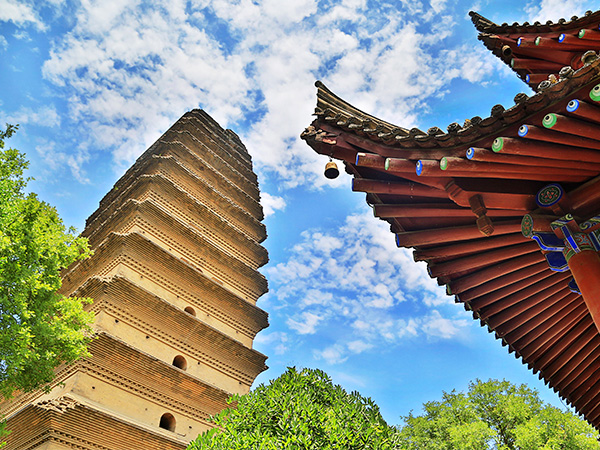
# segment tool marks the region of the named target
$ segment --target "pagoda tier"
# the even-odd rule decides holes
[[[258,298],[268,290],[265,278],[257,270],[269,259],[261,243],[266,236],[256,177],[249,154],[235,133],[223,129],[202,110],[188,112],[141,156],[101,201],[98,210],[89,217],[83,235],[88,237],[94,255],[64,270],[61,294],[93,298],[95,337],[89,347],[92,356],[59,369],[50,390],[17,395],[11,402],[0,403],[0,413],[8,418],[8,449],[64,449],[185,448],[188,442],[213,425],[207,419],[227,407],[230,395],[247,393],[256,376],[266,368],[265,356],[251,348],[255,335],[268,325],[267,314],[255,305]],[[20,426],[31,421],[32,426]]]
[[[154,198],[157,202],[161,202],[161,197],[169,196],[163,204],[168,204],[168,210],[190,222],[198,220],[201,216],[206,215],[205,209],[209,209],[211,214],[220,218],[223,223],[234,229],[239,233],[258,243],[263,241],[266,236],[264,225],[257,221],[253,216],[230,200],[222,196],[209,185],[202,183],[190,174],[180,170],[179,175],[176,170],[182,167],[173,168],[164,162],[171,160],[160,156],[152,158],[156,164],[148,164],[148,169],[153,170],[157,165],[170,174],[166,176],[162,173],[149,173],[131,177],[131,183],[125,188],[116,191],[111,202],[107,202],[103,209],[91,216],[88,222],[88,227],[94,229],[98,227],[118,209],[125,199],[134,198],[140,200],[147,198]],[[181,197],[183,200],[182,204],[173,204],[172,199]],[[193,183],[197,183],[194,192],[187,186]],[[184,178],[184,183],[173,180],[173,178]]]
[[[389,222],[399,247],[413,247],[415,261],[427,261],[428,271],[452,295],[515,354],[591,423],[600,429],[600,320],[594,322],[596,296],[582,291],[600,286],[600,262],[597,251],[582,247],[590,262],[591,274],[575,266],[573,260],[583,261],[582,257],[567,254],[569,229],[588,230],[575,239],[596,239],[597,221],[600,217],[600,97],[600,60],[591,56],[581,68],[561,71],[563,77],[530,97],[522,93],[515,97],[515,105],[507,109],[499,105],[493,107],[490,117],[466,120],[465,125],[451,124],[446,133],[436,127],[426,131],[398,127],[364,113],[333,94],[318,81],[316,118],[301,136],[316,152],[344,161],[347,172],[353,176],[353,190],[364,193],[376,216]],[[543,199],[559,191],[563,193],[555,203],[544,204]],[[579,296],[577,283],[589,283],[580,287],[583,294]]]
[[[583,67],[586,58],[594,55],[587,52],[600,50],[600,12],[587,11],[584,17],[573,16],[570,21],[562,19],[555,23],[549,21],[544,24],[537,22],[530,24],[526,22],[522,24],[517,23],[497,25],[479,14],[474,12],[470,12],[471,19],[480,33],[478,37],[485,45],[491,51],[517,73],[520,78],[530,85],[533,89],[537,89],[540,83],[548,81],[551,76],[553,81],[560,77],[560,70],[564,67],[570,67],[576,69]]]
[[[135,232],[142,235],[158,246],[174,254],[180,259],[205,273],[242,297],[253,303],[268,289],[265,277],[256,272],[257,261],[267,256],[263,247],[225,226],[215,232],[205,223],[216,216],[206,217],[204,223],[196,221],[186,223],[166,211],[150,197],[142,201],[129,199],[120,207],[119,212],[106,221],[104,226],[89,236],[90,242],[100,244],[111,233],[125,234]],[[244,245],[253,251],[240,252]],[[225,240],[227,231],[231,232],[229,240]],[[215,220],[213,227],[223,222]],[[232,268],[235,272],[235,278],[230,275]]]
[[[224,287],[221,283],[156,245],[141,234],[134,232],[123,235],[111,233],[93,255],[64,276],[61,292],[66,295],[70,295],[88,279],[94,276],[105,278],[117,275],[123,276],[172,303],[182,310],[190,306],[197,311],[197,317],[216,329],[249,347],[256,333],[267,326],[266,314],[260,309]]]
[[[99,410],[90,405],[69,397],[64,397],[25,406],[19,415],[7,419],[7,428],[12,430],[9,441],[11,450],[47,449],[58,450],[72,449],[85,450],[113,449],[128,450],[140,450],[140,443],[144,443],[142,448],[149,450],[184,450],[187,446],[187,440],[179,438],[172,433],[161,429],[157,431],[124,420],[114,414]]]
[[[187,363],[187,372],[194,376],[229,392],[242,394],[248,391],[255,377],[265,369],[265,356],[211,327],[194,315],[196,311],[187,310],[185,315],[179,308],[135,284],[126,278],[116,276],[106,281],[93,277],[77,291],[76,295],[94,298],[94,309],[97,314],[97,329],[121,339],[129,337],[129,342],[135,342],[137,348],[163,361],[172,362],[178,355],[183,356]],[[165,325],[159,330],[156,326],[157,322]]]
[[[91,357],[58,370],[56,379],[52,382],[51,391],[47,394],[41,391],[17,396],[2,413],[9,415],[15,411],[19,413],[24,405],[31,403],[37,403],[66,396],[82,401],[99,409],[105,409],[106,398],[112,398],[110,410],[118,417],[136,417],[131,421],[140,426],[153,422],[164,413],[173,414],[177,419],[180,437],[192,439],[211,427],[208,421],[209,416],[220,411],[230,394],[196,378],[170,364],[165,363],[139,350],[108,334],[100,332],[90,346]]]

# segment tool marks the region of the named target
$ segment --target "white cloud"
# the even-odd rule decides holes
[[[197,23],[192,16],[186,16],[184,6],[179,3],[166,0],[141,9],[136,2],[113,1],[100,4],[84,2],[76,14],[76,27],[54,46],[43,68],[43,74],[49,81],[70,91],[70,110],[72,118],[82,122],[86,128],[82,133],[95,137],[88,143],[96,148],[111,149],[115,161],[120,167],[128,165],[163,132],[180,115],[202,103],[217,121],[224,125],[241,117],[243,108],[248,108],[252,102],[243,62],[238,55],[229,55],[218,41],[208,35],[203,29],[209,22]]]
[[[440,338],[447,339],[455,337],[459,334],[462,329],[466,328],[469,322],[465,319],[450,319],[442,317],[438,310],[433,310],[431,314],[424,319],[423,330],[428,337],[433,338]]]
[[[298,138],[315,106],[314,80],[321,77],[335,91],[364,110],[406,127],[413,126],[427,99],[440,94],[454,78],[463,78],[471,82],[483,82],[493,66],[472,58],[462,70],[448,71],[448,60],[453,53],[438,55],[441,40],[452,34],[456,24],[445,16],[446,0],[435,0],[426,8],[417,0],[404,1],[400,4],[384,0],[367,5],[365,0],[334,2],[311,0],[292,0],[281,3],[275,0],[199,0],[186,4],[180,1],[160,0],[150,6],[135,0],[111,0],[101,3],[84,1],[73,12],[75,27],[54,42],[42,72],[46,79],[68,91],[71,118],[82,123],[83,145],[93,149],[111,151],[119,171],[127,166],[185,111],[200,105],[222,125],[236,129],[252,154],[258,171],[278,180],[283,189],[301,185],[319,188],[325,185],[341,186],[345,177],[330,182],[322,176],[323,159]],[[428,67],[428,77],[422,77],[422,67]]]
[[[442,292],[439,292],[438,295],[433,295],[429,293],[425,293],[423,297],[423,303],[430,307],[437,307],[441,305],[449,305],[454,303],[453,297],[446,295]]]
[[[22,125],[27,124],[48,127],[59,127],[61,123],[61,118],[57,111],[53,105],[46,105],[34,110],[34,109],[27,107],[23,107],[15,112],[8,115],[7,121],[13,123]]]
[[[331,364],[342,361],[354,354],[378,347],[382,350],[406,340],[420,336],[430,339],[461,339],[469,320],[460,318],[464,313],[434,280],[428,277],[424,263],[414,263],[409,250],[396,248],[387,223],[374,219],[369,211],[349,216],[340,228],[330,227],[327,231],[319,230],[306,231],[301,234],[302,240],[291,249],[287,261],[265,269],[265,274],[270,282],[270,301],[286,321],[288,328],[299,336],[326,332],[334,342],[314,352],[314,356]]]
[[[89,161],[89,154],[83,149],[78,149],[78,151],[69,153],[58,150],[56,144],[50,141],[45,141],[36,146],[36,152],[38,156],[45,164],[45,170],[44,175],[57,180],[61,170],[68,170],[76,180],[83,184],[88,184],[91,182],[82,166]]]
[[[492,74],[501,71],[505,71],[514,77],[512,72],[497,58],[490,58],[489,51],[482,46],[474,47],[471,45],[464,45],[457,48],[442,51],[440,56],[447,62],[449,68],[446,74],[453,78],[459,76],[470,82],[475,83],[485,82]]]
[[[430,2],[432,10],[438,13],[442,12],[446,7],[446,4],[447,0],[431,0],[431,2]]]
[[[259,346],[264,345],[274,349],[276,355],[281,355],[285,354],[288,349],[288,343],[289,339],[287,333],[281,332],[260,332],[254,340],[254,345]]]
[[[529,2],[524,9],[531,23],[538,21],[544,23],[548,20],[552,20],[554,22],[561,18],[565,18],[568,20],[580,10],[579,14],[583,14],[585,11],[589,2],[584,0],[543,0],[539,2]]]
[[[46,26],[41,21],[29,2],[12,0],[0,0],[0,22],[12,22],[18,26],[22,26],[31,24],[40,30],[45,30]]]
[[[342,346],[337,344],[326,348],[322,350],[313,350],[313,356],[318,360],[325,360],[329,364],[339,364],[345,362],[348,358],[346,349]]]
[[[17,30],[13,35],[14,38],[18,40],[29,42],[33,41],[32,40],[32,39],[27,31],[21,30]]]
[[[360,340],[356,340],[348,343],[347,346],[350,351],[357,354],[373,348],[373,344],[365,342],[366,341]]]
[[[313,334],[316,332],[316,328],[318,324],[324,317],[317,315],[310,312],[305,311],[299,315],[297,319],[289,318],[286,323],[292,329],[296,331],[300,334]]]
[[[261,204],[263,208],[264,216],[268,217],[272,215],[279,210],[283,211],[285,209],[286,205],[284,198],[277,196],[272,195],[265,192],[261,192]]]
[[[332,292],[325,292],[318,289],[308,289],[304,297],[301,302],[302,306],[317,305],[325,305],[332,302],[334,299]]]

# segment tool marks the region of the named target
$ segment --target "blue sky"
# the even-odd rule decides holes
[[[440,128],[476,115],[486,117],[494,104],[512,105],[515,93],[532,91],[482,47],[467,14],[474,9],[495,22],[554,21],[600,8],[600,0],[486,1],[284,0],[101,0],[0,0],[0,122],[20,123],[20,131],[8,144],[24,151],[31,162],[32,190],[57,208],[66,223],[80,230],[102,197],[132,162],[187,110],[202,107],[223,126],[236,130],[250,151],[259,177],[269,237],[265,242],[271,262],[262,269],[271,286],[258,305],[270,313],[270,327],[259,334],[255,348],[269,356],[269,370],[259,376],[258,383],[277,377],[289,365],[323,368],[337,383],[375,399],[388,422],[396,424],[411,410],[418,412],[423,402],[440,398],[443,390],[464,390],[472,379],[503,378],[537,388],[544,399],[560,407],[559,399],[426,275],[424,264],[414,264],[410,250],[397,249],[387,224],[374,218],[362,195],[350,192],[350,178],[344,174],[332,182],[321,175],[326,161],[298,138],[309,122],[316,102],[314,80],[321,79],[331,90],[363,110],[402,127]]]

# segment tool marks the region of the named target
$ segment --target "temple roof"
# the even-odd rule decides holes
[[[475,12],[469,13],[476,28],[480,33],[478,37],[484,44],[495,55],[504,62],[535,90],[539,90],[539,84],[551,77],[558,78],[560,71],[563,67],[571,67],[577,70],[583,66],[589,50],[599,50],[600,31],[597,26],[600,22],[600,11],[595,12],[587,11],[583,17],[574,16],[569,20],[563,18],[555,22],[549,21],[544,24],[537,22],[530,24],[528,22],[498,25]]]
[[[317,82],[316,118],[301,136],[316,152],[344,161],[347,172],[353,176],[353,190],[367,193],[366,199],[376,216],[389,222],[399,247],[414,247],[414,260],[427,262],[429,273],[477,319],[532,370],[596,427],[600,427],[600,348],[600,336],[581,296],[568,289],[569,274],[551,270],[537,243],[522,236],[521,223],[524,214],[543,212],[536,203],[537,191],[551,183],[559,183],[567,193],[570,211],[580,220],[586,220],[600,211],[600,59],[594,54],[579,68],[564,69],[556,79],[547,83],[533,96],[518,94],[512,107],[494,106],[489,117],[467,119],[464,125],[450,124],[446,133],[436,127],[426,131],[398,127],[361,112]],[[493,25],[489,21],[480,26],[499,30],[511,27]],[[589,15],[599,21],[600,15]]]
[[[521,92],[514,97],[515,104],[508,107],[498,104],[492,108],[488,117],[484,118],[477,116],[465,119],[463,124],[453,123],[447,126],[447,133],[435,126],[425,131],[416,128],[408,129],[394,125],[361,112],[335,95],[320,81],[316,81],[317,93],[317,104],[314,114],[323,122],[333,127],[343,129],[346,133],[356,136],[355,139],[372,141],[378,145],[403,150],[403,155],[409,153],[419,158],[434,154],[446,157],[452,147],[460,146],[493,136],[498,132],[510,126],[520,127],[522,119],[537,113],[543,114],[547,107],[553,103],[562,101],[573,92],[585,85],[594,81],[600,72],[600,61],[592,61],[579,70],[564,72],[562,77],[531,97]],[[304,140],[318,139],[317,130],[310,127],[301,134]],[[434,149],[444,149],[436,153]]]

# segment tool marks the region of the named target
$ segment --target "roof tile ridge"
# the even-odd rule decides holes
[[[319,103],[323,103],[343,112],[347,122],[356,121],[361,122],[363,125],[367,123],[374,125],[370,127],[375,133],[386,129],[399,135],[409,135],[409,130],[378,118],[361,110],[335,94],[319,80],[314,83],[317,88],[317,93],[318,105],[315,112],[318,115],[330,109],[330,108],[323,109],[319,107]]]
[[[506,108],[502,105],[495,105],[489,116],[482,118],[477,116],[470,119],[466,119],[464,125],[456,124],[450,124],[447,133],[436,127],[430,128],[426,134],[415,129],[404,135],[398,135],[391,139],[381,139],[381,134],[364,132],[360,126],[348,127],[346,123],[341,123],[333,117],[328,117],[329,110],[318,110],[314,113],[327,123],[331,123],[334,128],[338,128],[367,139],[380,142],[385,145],[404,148],[441,148],[467,144],[492,135],[520,120],[539,112],[557,99],[581,88],[586,84],[596,81],[600,78],[600,55],[592,55],[579,70],[562,70],[558,79],[552,81],[548,80],[543,81],[532,95],[520,93],[515,96],[514,104]],[[305,140],[324,131],[314,128],[314,122],[312,128],[308,128],[300,135]],[[322,89],[331,92],[320,82],[315,83],[319,89],[318,97]]]
[[[560,18],[556,21],[548,20],[545,22],[535,21],[534,23],[524,22],[521,23],[517,22],[510,24],[507,23],[497,24],[486,18],[480,14],[474,11],[470,11],[469,15],[476,29],[482,33],[503,33],[520,31],[526,33],[540,33],[553,31],[556,32],[562,29],[584,27],[590,23],[596,21],[600,16],[600,10],[596,11],[587,10],[582,16],[573,16],[570,18]]]
[[[486,18],[482,15],[474,11],[469,11],[469,15],[476,29],[481,32],[484,32],[490,28],[494,27],[498,27],[498,25],[490,20]]]

